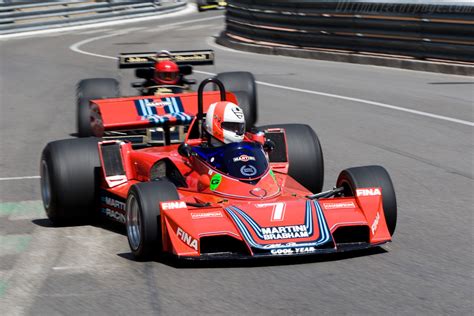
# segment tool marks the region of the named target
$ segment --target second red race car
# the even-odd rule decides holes
[[[390,241],[395,230],[397,214],[396,198],[391,179],[385,169],[379,166],[369,166],[349,168],[341,172],[332,190],[322,192],[324,173],[323,157],[318,137],[308,125],[289,124],[254,127],[255,117],[248,119],[243,115],[256,111],[256,102],[239,102],[239,100],[255,100],[255,83],[251,75],[238,73],[236,80],[246,78],[238,92],[227,92],[219,78],[208,78],[201,83],[197,92],[169,96],[165,98],[138,97],[92,100],[91,128],[96,137],[62,140],[49,143],[43,151],[41,162],[41,189],[44,206],[50,220],[57,225],[81,222],[98,213],[125,225],[131,251],[138,260],[145,260],[164,253],[187,259],[248,258],[311,255],[377,247]],[[168,134],[170,127],[190,123],[184,141],[173,145],[167,135],[163,145],[135,145],[122,139],[101,139],[105,132],[160,127]],[[218,87],[220,91],[203,91],[208,83]]]

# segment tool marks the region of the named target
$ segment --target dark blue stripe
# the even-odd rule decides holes
[[[176,97],[175,99],[178,107],[178,112],[185,112],[184,109],[182,102],[180,97]]]
[[[139,116],[143,116],[146,114],[144,114],[140,105],[140,101],[139,103],[140,100],[136,100],[134,101],[137,112]]]

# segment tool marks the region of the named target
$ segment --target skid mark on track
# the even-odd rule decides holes
[[[28,247],[31,241],[31,235],[6,235],[4,236],[0,236],[0,256],[2,256],[21,253],[28,249]]]
[[[4,280],[0,279],[0,300],[5,295],[8,285],[6,281],[7,280]]]
[[[44,211],[42,201],[38,200],[31,200],[33,201],[11,202],[6,202],[0,203],[0,217],[7,217],[11,220],[32,219],[38,218],[40,217],[44,217]]]

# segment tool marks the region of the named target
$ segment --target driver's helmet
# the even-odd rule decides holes
[[[244,114],[241,108],[232,102],[220,101],[210,105],[206,115],[205,126],[206,131],[213,137],[221,142],[226,144],[234,142],[240,142],[244,140],[245,126],[245,121]]]
[[[179,69],[178,65],[174,62],[169,60],[161,61],[155,63],[154,81],[159,85],[174,85],[178,83],[179,77]]]

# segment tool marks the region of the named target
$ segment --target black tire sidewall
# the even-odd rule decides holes
[[[397,207],[396,196],[393,183],[386,169],[381,166],[374,165],[372,166],[366,166],[349,168],[342,171],[337,179],[336,186],[339,187],[343,186],[345,190],[344,191],[344,196],[355,196],[355,190],[359,188],[378,187],[382,188],[382,199],[384,214],[389,232],[393,236],[396,227],[397,219]]]
[[[133,249],[128,237],[130,248],[134,256],[139,260],[148,260],[161,251],[161,223],[159,203],[172,200],[179,200],[179,195],[174,184],[168,181],[162,181],[139,183],[132,186],[129,191],[128,203],[130,195],[134,195],[139,206],[139,210],[141,219],[140,228],[140,244],[137,249]]]
[[[90,100],[95,99],[120,97],[119,83],[116,79],[110,78],[93,78],[81,80],[77,85],[76,92],[77,107],[76,116],[78,137],[88,137],[93,135],[90,119]]]
[[[100,162],[98,152],[97,144],[100,139],[94,138],[86,138],[82,139],[73,139],[57,141],[49,143],[42,152],[41,164],[47,162],[50,185],[50,204],[45,208],[48,218],[54,223],[59,225],[80,223],[89,220],[92,212],[95,208],[97,198],[97,194]]]

